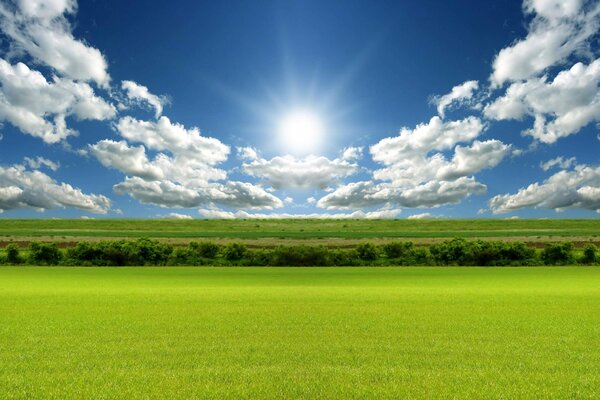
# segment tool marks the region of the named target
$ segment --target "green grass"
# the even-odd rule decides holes
[[[591,399],[600,397],[600,268],[149,268],[0,268],[0,399],[159,398],[271,399],[276,398],[348,399],[357,398],[470,398]]]
[[[143,237],[202,238],[295,238],[299,239],[318,238],[376,238],[395,237],[399,238],[476,237],[555,236],[600,236],[600,219],[574,220],[513,220],[491,219],[459,220],[455,219],[423,220],[261,220],[140,220],[114,219],[88,220],[20,220],[2,219],[0,223],[0,236],[13,237],[63,236],[72,237]]]

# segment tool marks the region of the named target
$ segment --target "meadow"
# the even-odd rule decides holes
[[[158,398],[255,399],[290,398],[321,399],[413,398],[418,399],[454,398],[591,399],[600,397],[600,267],[478,268],[474,267],[332,268],[201,268],[121,267],[117,268],[41,267],[1,267],[0,272],[0,399]]]
[[[0,240],[31,237],[36,238],[43,237],[55,240],[62,239],[74,240],[80,238],[135,238],[140,237],[163,238],[195,238],[274,239],[317,239],[338,238],[349,239],[382,238],[405,238],[409,239],[430,238],[508,238],[512,237],[527,238],[566,238],[589,237],[598,238],[600,234],[600,219],[571,220],[567,219],[508,220],[500,219],[447,219],[413,220],[404,219],[392,220],[343,220],[335,219],[243,220],[239,219],[229,220],[108,219],[88,220],[73,220],[5,219],[0,221]]]

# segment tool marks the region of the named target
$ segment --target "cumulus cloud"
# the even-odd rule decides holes
[[[438,117],[434,117],[427,123],[417,125],[414,129],[402,128],[398,136],[383,139],[369,148],[374,161],[381,163],[385,166],[373,172],[373,181],[354,182],[340,186],[317,201],[316,206],[326,209],[355,209],[368,207],[393,205],[412,208],[423,207],[436,207],[446,204],[456,203],[473,194],[484,194],[487,186],[476,181],[473,175],[484,169],[495,167],[510,153],[511,146],[496,140],[474,141],[485,129],[485,125],[477,117],[469,117],[459,121],[443,121]],[[453,150],[452,158],[448,159],[443,151]],[[469,146],[460,145],[461,142],[471,142]]]
[[[48,209],[71,207],[94,213],[105,214],[109,210],[111,203],[106,196],[91,194],[84,194],[81,190],[66,183],[59,183],[47,175],[37,170],[28,170],[24,165],[14,165],[12,166],[0,166],[0,211],[31,208],[41,211]]]
[[[525,12],[533,17],[529,25],[529,31],[527,37],[501,50],[496,57],[493,63],[493,72],[490,78],[493,85],[499,86],[508,81],[525,80],[537,75],[553,65],[564,63],[570,55],[576,52],[585,50],[590,38],[597,34],[599,25],[600,4],[581,0],[525,0],[523,7]]]
[[[11,45],[14,51],[26,52],[37,62],[51,67],[63,76],[76,80],[93,81],[102,86],[106,87],[110,81],[110,77],[107,71],[107,62],[100,51],[73,37],[70,24],[65,15],[76,11],[76,0],[52,0],[48,1],[34,0],[18,0],[15,7],[9,3],[0,4],[0,28],[12,41]]]
[[[369,212],[357,211],[350,213],[321,213],[301,214],[279,213],[250,213],[243,211],[232,212],[215,209],[200,209],[199,212],[204,218],[225,219],[387,219],[396,218],[402,211],[398,209],[389,209]]]
[[[323,197],[316,203],[318,207],[328,209],[353,209],[377,206],[397,205],[403,207],[433,207],[459,202],[472,194],[483,194],[486,190],[486,186],[476,181],[472,175],[484,169],[493,167],[500,163],[504,157],[510,153],[510,146],[497,140],[479,141],[472,141],[484,131],[485,125],[477,118],[471,117],[458,121],[443,122],[439,117],[433,117],[428,123],[418,125],[413,129],[403,128],[398,136],[384,139],[369,148],[374,160],[385,166],[373,172],[374,181],[354,182],[340,186]],[[454,150],[452,159],[448,160],[442,151]],[[473,142],[469,146],[460,146],[460,142]]]
[[[561,156],[550,160],[546,162],[540,163],[540,167],[543,171],[547,171],[554,167],[559,167],[562,169],[567,169],[574,165],[576,161],[575,157],[568,158],[564,158]]]
[[[48,82],[39,71],[32,70],[23,63],[11,64],[0,58],[0,120],[7,120],[23,132],[40,138],[47,143],[56,143],[71,135],[77,134],[66,126],[65,117],[72,116],[79,120],[105,120],[114,117],[116,110],[113,106],[94,94],[93,90],[89,84],[55,77],[52,82]]]
[[[120,119],[116,125],[117,130],[121,136],[131,142],[144,144],[149,149],[161,151],[168,151],[177,156],[184,156],[197,162],[208,165],[213,165],[226,160],[230,151],[229,147],[215,138],[202,136],[198,128],[187,129],[181,124],[173,123],[165,116],[161,117],[156,121],[142,121],[128,116]]]
[[[400,163],[407,157],[420,156],[434,150],[446,150],[451,148],[457,143],[470,141],[480,135],[486,126],[483,123],[479,118],[473,117],[469,117],[459,121],[449,121],[445,122],[435,115],[428,123],[419,124],[414,129],[402,128],[398,136],[383,139],[375,145],[371,146],[370,151],[375,161],[388,165]]]
[[[437,105],[437,112],[441,118],[445,118],[445,110],[453,104],[462,104],[473,98],[473,93],[478,89],[479,85],[477,81],[473,80],[471,81],[467,81],[452,88],[451,92],[442,96],[437,96],[432,99],[433,104]]]
[[[213,183],[206,187],[199,187],[187,186],[167,180],[157,181],[147,181],[139,177],[127,177],[124,181],[113,186],[116,193],[122,195],[129,195],[142,203],[157,205],[163,207],[192,208],[209,205],[213,203],[225,206],[241,209],[267,209],[280,208],[284,205],[280,199],[261,188],[249,183],[234,181],[223,184],[219,183]]]
[[[270,209],[283,207],[282,201],[259,186],[250,183],[236,181],[218,182],[227,179],[227,173],[217,166],[228,158],[230,148],[217,139],[202,136],[197,128],[187,129],[182,125],[172,122],[166,117],[162,117],[155,121],[142,121],[129,117],[124,117],[115,124],[118,133],[128,141],[103,140],[89,147],[91,153],[106,167],[117,169],[127,175],[124,181],[115,185],[114,190],[117,194],[130,196],[143,203],[167,207],[192,208],[214,204],[242,209]],[[148,149],[157,152],[151,160],[147,153]],[[128,142],[142,143],[138,146],[131,146]]]
[[[130,146],[124,141],[102,140],[97,143],[89,146],[91,152],[99,161],[103,166],[116,169],[128,175],[138,176],[144,179],[152,180],[162,179],[164,176],[163,170],[149,161],[146,155],[145,148],[141,145],[136,147]]]
[[[164,96],[160,96],[150,93],[147,87],[130,80],[126,80],[121,82],[121,87],[126,93],[127,98],[131,101],[139,104],[143,104],[145,103],[154,108],[156,118],[160,117],[163,111],[163,106],[168,103],[168,99]]]
[[[496,120],[520,120],[527,116],[535,117],[535,123],[533,128],[522,132],[544,143],[554,143],[560,138],[576,133],[585,126],[594,121],[600,121],[600,58],[588,65],[577,63],[567,70],[561,72],[549,83],[547,77],[514,83],[509,86],[505,94],[486,106],[484,112],[486,117]]]
[[[269,160],[261,158],[253,148],[240,148],[237,154],[249,161],[242,164],[242,171],[251,176],[259,178],[277,190],[284,188],[301,188],[305,189],[312,188],[325,189],[342,179],[355,173],[359,170],[358,164],[352,161],[360,157],[361,153],[359,148],[351,147],[343,151],[341,157],[332,160],[326,157],[310,155],[303,158],[299,158],[289,155],[275,157]]]
[[[510,146],[503,143],[497,140],[490,140],[486,141],[474,141],[470,147],[456,146],[452,160],[441,167],[436,173],[436,178],[443,180],[450,180],[464,176],[468,176],[485,169],[494,167],[500,163],[510,151]]]
[[[498,214],[511,212],[526,208],[545,208],[557,211],[572,208],[600,211],[600,167],[596,167],[584,165],[578,165],[572,170],[562,170],[556,173],[541,183],[535,182],[513,194],[498,195],[489,200],[489,206],[493,213]]]
[[[457,203],[472,194],[485,194],[486,186],[478,182],[472,177],[462,177],[456,180],[448,182],[433,180],[411,187],[397,187],[389,183],[376,184],[370,181],[355,182],[345,185],[326,195],[317,202],[318,207],[326,209],[351,209],[392,204],[403,207],[411,208],[426,207],[436,207],[441,205]]]

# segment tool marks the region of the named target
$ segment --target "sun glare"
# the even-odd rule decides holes
[[[282,147],[290,153],[299,155],[311,153],[316,151],[320,145],[323,133],[323,127],[320,119],[314,113],[304,110],[300,110],[288,114],[282,118],[279,127],[279,135]]]

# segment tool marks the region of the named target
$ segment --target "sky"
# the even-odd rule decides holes
[[[600,1],[583,0],[389,1],[152,1],[0,0],[0,218],[481,218],[598,218],[600,214]]]

